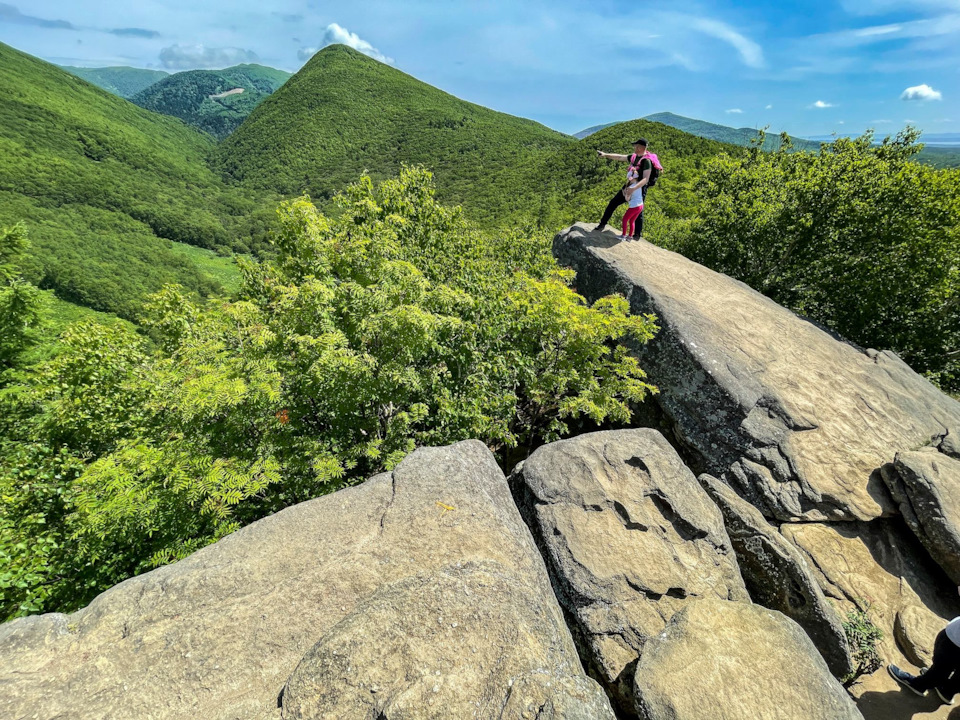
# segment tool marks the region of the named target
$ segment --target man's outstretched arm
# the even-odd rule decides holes
[[[617,161],[625,162],[629,160],[629,156],[627,155],[608,153],[599,150],[595,150],[600,158],[609,159]]]

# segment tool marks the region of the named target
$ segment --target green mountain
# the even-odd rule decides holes
[[[599,131],[617,124],[616,122],[610,123],[592,126],[573,134],[573,137],[579,139],[583,139]]]
[[[284,84],[289,77],[290,73],[258,65],[246,64],[220,70],[196,70],[181,72],[167,77],[134,95],[131,100],[143,108],[179,118],[185,122],[218,138],[225,137],[238,127],[260,102]]]
[[[265,100],[235,132],[219,144],[213,162],[227,175],[253,187],[275,190],[287,195],[306,192],[319,201],[330,197],[367,170],[375,179],[394,176],[401,163],[423,164],[434,172],[442,201],[462,204],[474,219],[492,222],[504,220],[534,206],[543,188],[535,185],[538,159],[544,152],[553,153],[577,141],[537,123],[498,112],[459,99],[342,45],[333,45],[320,51],[278,91]]]
[[[54,66],[0,43],[0,166],[0,227],[25,220],[32,245],[26,278],[64,298],[89,307],[134,318],[145,293],[158,289],[163,283],[177,282],[201,294],[218,291],[220,284],[172,241],[209,248],[251,249],[259,210],[269,204],[263,193],[228,186],[206,166],[206,158],[214,150],[214,140],[176,120],[148,112]]]
[[[733,128],[664,112],[647,116],[643,119],[664,124],[697,136],[735,145],[749,147],[757,136],[757,130],[748,128]],[[820,143],[799,138],[791,137],[793,147],[798,150],[819,151]],[[764,144],[764,150],[772,151],[778,149],[780,145],[779,135],[767,134]]]
[[[165,71],[135,68],[121,66],[117,67],[87,68],[68,66],[60,66],[66,71],[121,97],[129,99],[139,92],[168,76]]]

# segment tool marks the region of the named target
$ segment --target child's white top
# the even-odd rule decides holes
[[[643,194],[642,192],[643,188],[638,188],[630,197],[628,203],[628,208],[635,208],[643,205]],[[631,170],[628,174],[628,187],[636,182],[638,177],[638,172]]]

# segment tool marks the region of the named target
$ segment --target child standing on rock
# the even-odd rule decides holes
[[[637,168],[631,167],[628,173],[627,183],[622,192],[628,203],[628,208],[623,217],[622,224],[622,232],[620,239],[629,240],[634,237],[635,222],[643,211],[644,203],[643,186],[640,182],[640,176]]]

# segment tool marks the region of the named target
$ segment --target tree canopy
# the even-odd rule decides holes
[[[376,184],[366,176],[346,190],[335,218],[324,215],[304,197],[282,204],[272,260],[243,263],[244,281],[237,300],[198,304],[176,286],[168,286],[147,302],[142,319],[151,341],[122,326],[81,323],[62,334],[60,354],[34,368],[1,398],[0,454],[4,459],[0,482],[0,601],[4,616],[77,607],[99,591],[128,576],[181,557],[247,523],[286,506],[350,484],[393,466],[416,447],[479,437],[506,461],[514,448],[529,449],[570,432],[571,420],[628,421],[633,404],[655,390],[621,341],[646,342],[657,329],[651,316],[631,316],[625,299],[612,295],[589,305],[568,286],[573,275],[556,267],[544,240],[520,235],[487,235],[467,226],[460,211],[437,203],[429,172],[403,167],[399,177]]]

